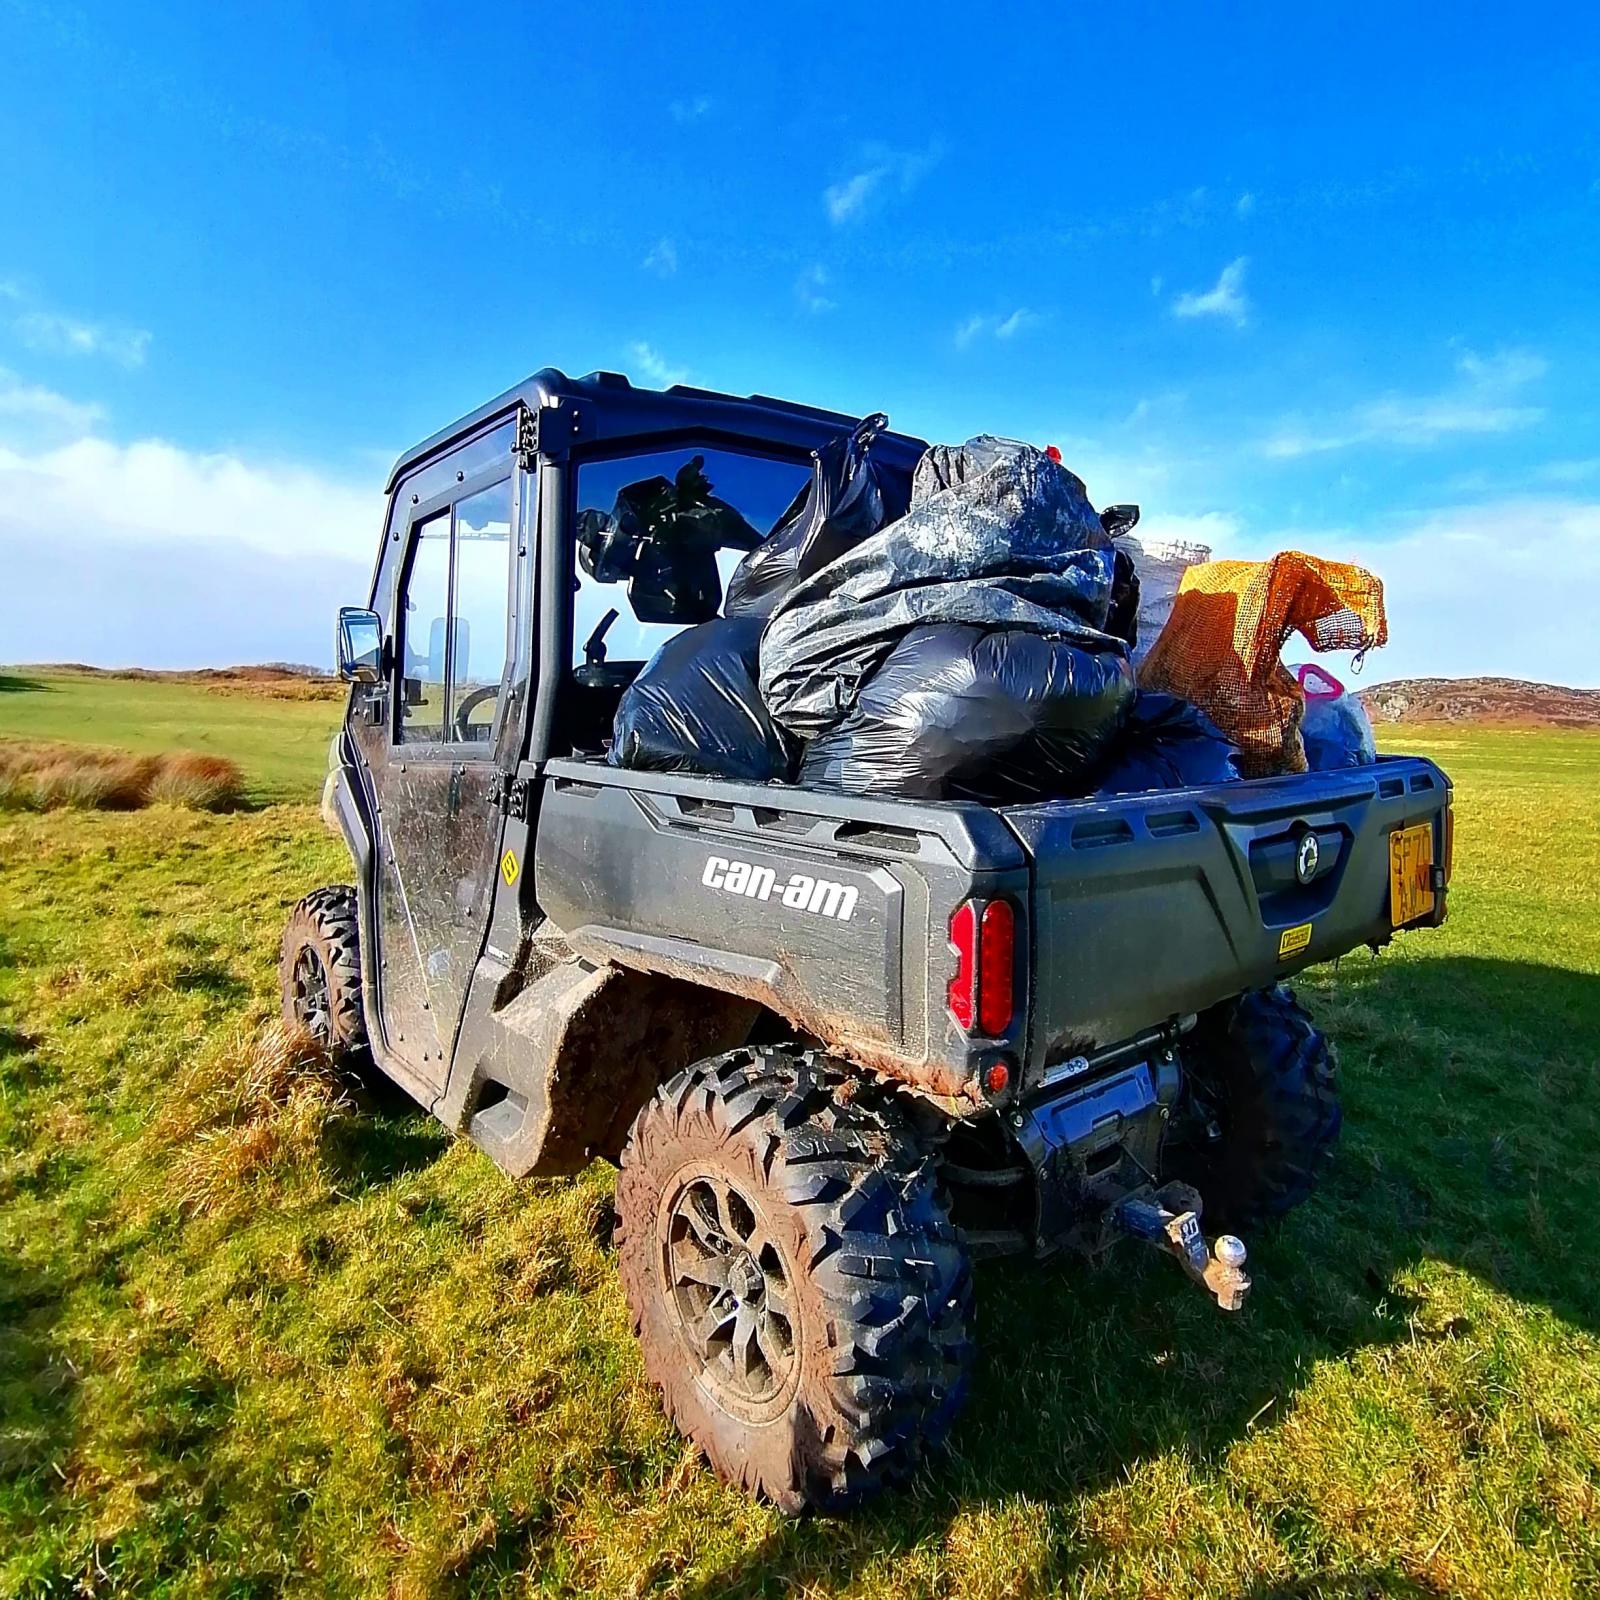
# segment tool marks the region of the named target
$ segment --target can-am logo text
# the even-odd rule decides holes
[[[766,902],[776,898],[787,907],[843,921],[852,920],[859,892],[856,887],[798,873],[791,874],[785,882],[780,883],[773,868],[711,855],[707,860],[702,875],[702,884],[720,891]]]

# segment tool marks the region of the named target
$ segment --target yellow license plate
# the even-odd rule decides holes
[[[1435,897],[1432,885],[1433,850],[1433,828],[1430,822],[1395,830],[1390,836],[1391,924],[1396,927],[1404,926],[1428,914],[1434,909]]]

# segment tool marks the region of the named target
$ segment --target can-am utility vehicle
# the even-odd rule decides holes
[[[608,765],[605,754],[619,700],[659,642],[713,610],[731,559],[678,582],[664,554],[649,585],[600,582],[575,555],[623,490],[700,460],[705,479],[756,528],[773,526],[808,483],[812,454],[854,419],[796,404],[544,371],[406,453],[395,466],[368,606],[339,614],[339,670],[352,686],[323,801],[352,854],[355,884],[317,888],[293,910],[281,950],[284,1009],[336,1054],[360,1053],[513,1177],[576,1173],[597,1157],[617,1163],[618,1265],[647,1366],[671,1416],[724,1476],[786,1508],[848,1505],[913,1467],[959,1409],[973,1352],[972,1257],[996,1253],[1104,1252],[1129,1235],[1161,1247],[1226,1309],[1249,1288],[1240,1239],[1204,1235],[1200,1219],[1243,1231],[1306,1200],[1332,1150],[1341,1120],[1329,1047],[1282,981],[1304,967],[1443,919],[1451,849],[1450,784],[1420,758],[1201,788],[1007,806],[879,800]],[[873,450],[909,473],[924,443],[886,431]]]

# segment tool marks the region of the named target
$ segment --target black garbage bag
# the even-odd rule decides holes
[[[833,561],[800,577],[774,609],[762,640],[759,678],[763,697],[774,719],[803,740],[824,735],[850,711],[858,694],[902,638],[917,626],[963,622],[983,629],[1026,630],[1096,651],[1122,648],[1105,630],[1114,563],[1110,542],[1078,479],[1046,453],[1026,444],[983,436],[959,448],[938,445],[926,452],[915,470],[908,514],[865,537]]]
[[[1131,554],[1119,546],[1114,549],[1114,570],[1105,631],[1123,641],[1128,647],[1131,656],[1138,642],[1138,615],[1140,600],[1140,580]]]
[[[673,480],[657,475],[622,487],[609,515],[587,512],[579,521],[577,532],[579,565],[599,582],[629,581],[629,605],[639,622],[694,624],[717,617],[724,593],[716,557],[721,549],[753,550],[760,542],[760,534],[734,506],[715,497],[704,471],[704,456],[695,456],[681,467]]]
[[[957,624],[937,624],[912,628],[868,679],[846,718],[806,748],[799,773],[800,785],[871,795],[937,800],[966,799],[999,804],[1084,792],[1084,773],[1097,764],[1134,696],[1131,670],[1120,645],[1096,650],[1033,632]]]
[[[756,686],[756,665],[761,629],[759,618],[732,618],[709,621],[676,634],[661,647],[621,697],[613,726],[613,741],[607,756],[611,765],[642,770],[690,772],[753,782],[787,778],[792,762],[790,745],[767,713]]]
[[[1240,781],[1237,749],[1198,706],[1180,697],[1153,691],[1139,691],[1126,718],[1111,740],[1091,785],[1096,794],[1111,795]]]
[[[911,510],[794,585],[773,612],[762,639],[762,697],[774,718],[799,739],[818,738],[848,713],[863,685],[909,630],[935,622],[966,622],[991,629],[1024,629],[1098,650],[1121,647],[1104,632],[1113,566],[1109,539],[1075,475],[1034,446],[982,436],[956,449],[942,444],[925,451],[912,480]]]
[[[888,424],[887,414],[877,413],[864,417],[852,432],[838,436],[815,453],[812,478],[768,535],[739,564],[728,581],[724,615],[768,617],[797,580],[835,560],[863,538],[904,515],[909,505],[910,485],[907,472],[872,458],[871,445]]]

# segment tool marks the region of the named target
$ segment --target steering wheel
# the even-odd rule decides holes
[[[494,700],[498,695],[500,686],[496,684],[476,688],[467,693],[455,710],[454,720],[457,737],[460,742],[474,742],[479,738],[478,729],[482,729],[482,736],[487,738],[490,724],[472,724],[468,720],[472,711],[485,702]]]

